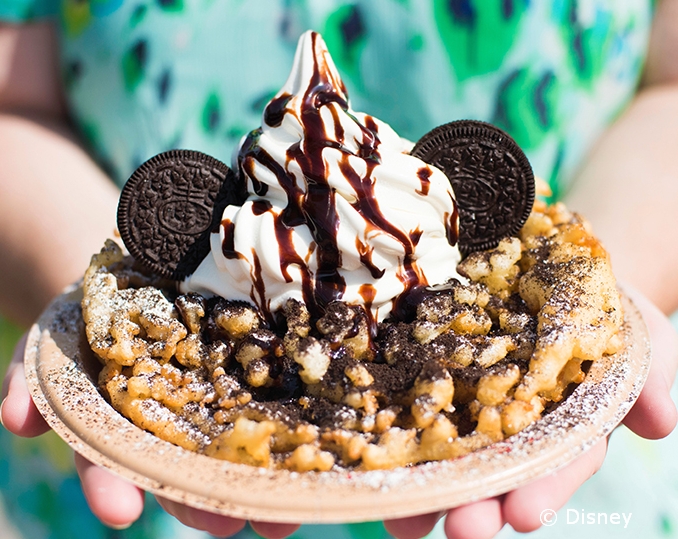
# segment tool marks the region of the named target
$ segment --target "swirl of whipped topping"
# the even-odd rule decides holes
[[[301,37],[295,56],[294,67],[283,88],[264,109],[262,126],[245,137],[237,157],[240,181],[246,181],[249,197],[243,205],[226,207],[218,234],[211,234],[211,253],[182,285],[182,289],[215,294],[228,299],[253,302],[269,317],[290,297],[305,302],[312,314],[318,314],[333,299],[363,305],[377,321],[386,318],[399,298],[417,287],[443,283],[457,277],[456,267],[461,257],[457,245],[458,215],[452,187],[443,172],[408,154],[412,144],[399,137],[388,125],[368,115],[350,110],[347,92],[320,35],[309,31]]]

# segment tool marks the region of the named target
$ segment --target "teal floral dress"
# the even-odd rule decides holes
[[[263,107],[286,80],[299,34],[308,29],[320,31],[347,85],[353,109],[367,112],[389,123],[399,134],[414,141],[439,124],[465,117],[489,121],[507,130],[525,150],[537,174],[549,182],[556,198],[562,194],[593,142],[632,98],[642,69],[652,16],[651,0],[356,0],[0,0],[0,20],[17,23],[48,19],[58,27],[61,76],[73,123],[93,156],[120,186],[137,166],[156,153],[173,148],[197,149],[229,162],[241,136],[260,125]],[[204,534],[184,527],[160,511],[151,499],[141,521],[126,531],[114,531],[99,525],[87,509],[64,446],[52,435],[33,441],[18,440],[0,429],[0,485],[7,517],[26,539],[133,538],[203,538]],[[387,538],[381,523],[329,527],[305,526],[293,537]],[[674,484],[663,504],[652,510],[642,534],[647,537],[675,531],[677,489]],[[592,482],[571,503],[586,503],[593,510],[623,487]],[[636,462],[650,462],[657,449],[626,435]],[[549,537],[573,531],[565,525],[544,530]],[[619,496],[620,503],[641,504],[645,501]],[[649,490],[653,473],[644,470]],[[592,532],[580,526],[576,533]],[[254,536],[247,529],[240,537]]]

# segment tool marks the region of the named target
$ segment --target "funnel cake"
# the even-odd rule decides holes
[[[640,393],[650,365],[649,339],[641,316],[629,299],[622,295],[624,323],[617,335],[623,345],[620,351],[591,362],[584,379],[570,395],[518,433],[454,459],[430,462],[384,471],[335,466],[330,471],[300,473],[284,469],[263,468],[216,459],[175,445],[137,426],[115,410],[103,396],[98,383],[103,366],[92,352],[86,337],[81,308],[83,288],[77,288],[58,298],[43,314],[29,333],[25,356],[26,378],[33,400],[51,427],[75,450],[93,462],[125,478],[145,490],[190,506],[231,516],[262,521],[323,523],[360,521],[402,517],[442,510],[506,492],[562,467],[610,433],[630,409]],[[133,270],[118,273],[122,286],[149,283]],[[473,380],[475,366],[468,366],[468,379]]]
[[[436,128],[413,146],[376,118],[352,110],[345,87],[319,34],[309,31],[301,37],[289,79],[264,110],[261,126],[244,137],[236,157],[237,171],[199,152],[175,150],[156,156],[139,167],[122,191],[118,213],[119,229],[132,258],[111,240],[93,260],[84,277],[82,308],[88,342],[103,366],[98,378],[100,389],[113,407],[138,426],[178,446],[216,458],[264,468],[325,472],[336,468],[365,470],[388,469],[459,457],[520,432],[565,398],[593,362],[620,349],[623,311],[608,256],[583,219],[559,204],[534,203],[535,181],[527,158],[506,133],[484,122],[459,121]]]
[[[507,237],[494,249],[469,254],[456,268],[469,282],[453,281],[419,290],[407,314],[398,320],[388,319],[373,327],[363,307],[336,301],[329,304],[322,317],[314,318],[303,303],[290,298],[276,314],[276,326],[271,326],[251,303],[204,297],[194,292],[177,295],[138,271],[113,241],[94,258],[84,278],[83,315],[90,347],[104,364],[98,380],[102,391],[116,409],[140,427],[182,447],[222,459],[257,466],[305,471],[326,471],[334,468],[385,469],[457,457],[515,435],[567,396],[567,391],[584,379],[589,363],[621,349],[622,306],[607,254],[590,232],[587,223],[560,204],[549,206],[539,202],[517,237]]]

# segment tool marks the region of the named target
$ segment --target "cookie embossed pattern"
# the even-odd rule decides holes
[[[460,242],[464,253],[496,247],[501,238],[516,234],[529,216],[535,198],[534,181],[532,169],[525,155],[515,142],[501,130],[485,122],[473,121],[458,121],[438,127],[420,139],[410,153],[445,172],[460,203]]]
[[[122,194],[118,212],[118,227],[125,244],[136,259],[144,260],[149,269],[169,279],[182,279],[193,272],[209,251],[209,235],[218,224],[214,217],[229,204],[240,204],[244,199],[244,192],[238,192],[231,169],[216,159],[196,151],[174,150],[150,159],[137,169],[128,181]]]
[[[289,80],[263,113],[262,125],[243,140],[235,169],[197,152],[174,151],[152,158],[132,176],[120,199],[119,226],[130,258],[111,240],[93,259],[80,288],[58,299],[32,329],[26,355],[27,376],[36,404],[53,428],[79,452],[149,490],[195,506],[235,516],[276,521],[335,522],[404,516],[448,507],[507,491],[566,464],[616,426],[640,392],[650,362],[647,335],[638,311],[617,290],[607,254],[584,219],[560,205],[549,206],[533,196],[546,193],[519,148],[505,133],[485,123],[462,121],[440,126],[413,146],[376,118],[350,110],[347,92],[318,33],[303,35]]]

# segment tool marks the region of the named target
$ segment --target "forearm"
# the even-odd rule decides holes
[[[592,222],[595,231],[612,255],[613,267],[618,278],[631,284],[648,296],[666,313],[673,312],[678,306],[678,244],[673,235],[678,229],[678,85],[664,84],[643,89],[628,109],[600,140],[587,160],[566,200],[569,207],[582,213]]]
[[[65,126],[16,115],[0,114],[0,243],[0,312],[24,325],[30,323],[50,299],[83,274],[90,257],[114,231],[117,190],[68,133]]]

